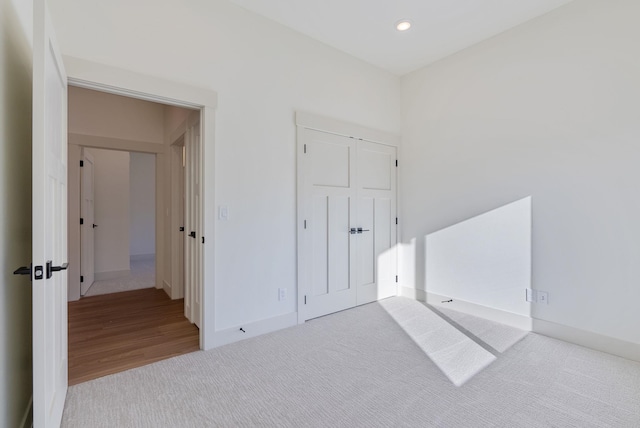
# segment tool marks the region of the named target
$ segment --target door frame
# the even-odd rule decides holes
[[[95,280],[95,254],[94,250],[95,236],[94,226],[95,218],[95,203],[92,208],[93,212],[90,219],[87,215],[85,201],[85,195],[87,184],[86,172],[87,164],[91,163],[91,189],[92,203],[95,199],[95,164],[93,156],[83,147],[80,148],[81,161],[83,164],[80,174],[80,217],[86,221],[86,227],[80,227],[80,270],[81,276],[86,280],[80,282],[80,296],[84,296]],[[90,251],[91,257],[91,262],[87,263],[84,256],[87,252],[87,232],[93,235],[90,240],[93,247]],[[88,281],[86,269],[91,265],[91,281]],[[70,187],[68,187],[68,195],[71,194]],[[69,251],[69,256],[72,256],[71,251]],[[88,227],[91,223],[91,228]]]
[[[296,229],[297,233],[297,306],[298,324],[302,324],[306,321],[305,312],[305,298],[306,286],[302,267],[309,262],[303,251],[304,247],[305,212],[303,204],[305,199],[304,190],[304,179],[305,171],[303,167],[305,151],[303,133],[303,129],[308,129],[365,141],[395,147],[398,158],[400,157],[400,147],[401,139],[399,135],[374,129],[328,117],[300,111],[295,111],[297,158],[297,187],[297,225]],[[396,191],[396,212],[400,219],[400,209],[399,192]],[[401,222],[399,222],[396,237],[396,245],[400,241],[401,231]],[[396,189],[399,189],[399,175],[396,170]]]
[[[204,350],[214,348],[215,321],[214,306],[215,286],[215,222],[205,220],[215,218],[215,111],[217,107],[217,93],[211,90],[179,83],[77,58],[64,56],[64,61],[67,72],[69,85],[153,102],[200,110],[201,157],[203,165],[211,166],[202,170],[202,201],[201,210],[202,228],[197,239],[207,237],[202,244],[202,258],[209,262],[203,263],[201,287],[202,308],[200,332],[200,348]],[[160,177],[156,171],[158,179],[166,180],[165,176]]]
[[[164,287],[165,291],[169,294],[172,299],[184,298],[185,294],[184,286],[185,264],[184,250],[185,242],[185,185],[185,174],[184,170],[186,165],[184,139],[185,141],[185,131],[182,124],[178,129],[181,131],[179,136],[175,138],[171,137],[169,149],[171,186],[170,199],[169,203],[171,212],[170,236],[171,268],[171,288]]]

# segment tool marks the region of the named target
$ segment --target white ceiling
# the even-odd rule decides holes
[[[379,67],[401,76],[422,67],[568,3],[573,0],[229,0],[234,3]],[[400,33],[395,28],[395,23],[402,19],[410,19],[414,25],[408,32]]]

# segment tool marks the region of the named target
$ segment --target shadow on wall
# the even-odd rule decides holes
[[[403,277],[402,286],[416,289],[414,297],[425,298],[429,295],[436,295],[531,318],[531,305],[526,300],[526,289],[531,288],[531,218],[532,198],[529,196],[446,228],[426,235],[424,241],[413,238],[406,244],[399,244],[399,270]]]

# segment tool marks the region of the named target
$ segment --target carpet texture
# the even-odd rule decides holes
[[[498,337],[494,344],[480,346],[497,358],[460,386],[456,385],[395,319],[402,318],[402,305],[415,314],[409,319],[423,316],[411,300],[397,297],[317,319],[298,326],[232,344],[206,352],[200,351],[77,385],[69,388],[62,427],[459,427],[640,427],[640,363],[631,361],[534,334],[528,334],[509,349],[497,352],[506,342],[500,325],[491,326],[488,321],[440,310],[426,321],[437,323],[435,330],[447,331],[440,321],[450,318],[472,336],[477,345],[485,332],[488,339]],[[520,333],[511,331],[512,339]]]
[[[155,287],[155,256],[142,259],[132,259],[130,262],[130,274],[123,277],[96,281],[92,284],[85,295],[86,297],[142,289]]]

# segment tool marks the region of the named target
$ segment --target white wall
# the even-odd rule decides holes
[[[130,228],[129,191],[130,193],[129,168],[130,164],[128,152],[97,149],[91,149],[90,153],[94,156],[94,208],[95,223],[99,226],[95,229],[95,250],[94,255],[96,280],[110,273],[125,273],[130,270],[130,242],[129,238]]]
[[[525,299],[524,289],[530,288],[531,276],[531,198],[525,198],[432,233],[426,235],[426,282],[429,293],[477,304],[502,311],[530,317],[530,304]]]
[[[145,0],[132,3],[124,0],[104,1],[53,0],[51,4],[61,47],[64,54],[194,85],[217,91],[219,104],[216,116],[216,164],[206,166],[216,170],[216,204],[229,206],[229,221],[217,223],[215,240],[216,250],[215,330],[220,330],[296,311],[295,139],[294,111],[299,109],[397,133],[400,128],[399,81],[396,77],[222,0],[189,3],[173,0],[161,3]],[[279,286],[289,290],[287,301],[278,301]],[[179,23],[181,31],[166,31]],[[214,212],[209,214],[208,222],[216,221]],[[141,24],[145,35],[140,37]]]
[[[129,203],[130,215],[130,256],[155,254],[155,215],[156,211],[155,202],[155,155],[139,153],[130,153],[130,183]]]
[[[32,54],[32,3],[27,1],[0,0],[0,88],[0,196],[3,206],[0,216],[0,273],[2,277],[0,289],[0,427],[20,427],[28,410],[32,393],[31,298],[31,287],[28,276],[16,276],[11,273],[20,266],[28,265],[31,259],[31,186]]]
[[[640,31],[640,3],[634,0],[603,1],[583,0],[568,5],[410,75],[402,79],[404,145],[401,162],[403,241],[416,240],[417,260],[424,260],[424,236],[479,214],[531,195],[532,199],[532,279],[534,288],[549,292],[549,304],[531,306],[535,318],[640,344],[640,286],[640,221],[640,195],[637,190],[640,179],[640,102],[640,56],[636,55]],[[429,291],[430,283],[425,283],[424,266],[418,266],[414,286]]]
[[[128,140],[152,142],[160,144],[164,142],[163,124],[164,118],[164,106],[156,103],[70,86],[69,91],[69,119],[68,132],[73,133],[115,138]]]

